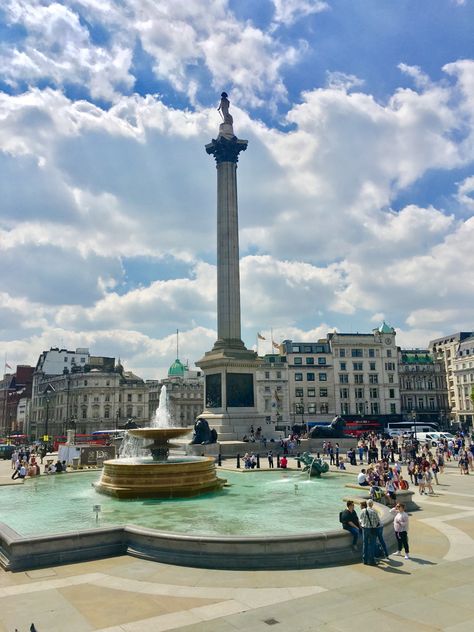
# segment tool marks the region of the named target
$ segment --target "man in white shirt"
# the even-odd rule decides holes
[[[358,480],[358,485],[363,486],[368,486],[368,483],[365,469],[362,469],[360,473],[358,475],[357,482]]]

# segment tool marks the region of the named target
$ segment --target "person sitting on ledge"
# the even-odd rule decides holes
[[[369,484],[367,480],[366,471],[365,469],[362,469],[357,478],[358,485],[363,486],[368,486]]]
[[[352,537],[352,549],[356,550],[358,539],[362,531],[357,514],[354,509],[354,501],[347,501],[346,505],[346,509],[340,513],[339,518],[343,529],[351,533]]]

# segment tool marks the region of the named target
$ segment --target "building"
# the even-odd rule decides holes
[[[0,383],[0,433],[2,437],[7,437],[13,434],[23,434],[26,416],[29,409],[28,403],[31,398],[32,391],[33,367],[28,365],[17,365],[16,369],[14,373],[6,373]]]
[[[74,351],[69,351],[65,349],[52,348],[48,351],[43,351],[39,357],[35,371],[48,375],[61,375],[66,367],[67,371],[80,370],[85,366],[90,364],[90,356],[88,348],[78,348]]]
[[[204,379],[201,371],[192,371],[177,358],[169,368],[167,378],[160,380],[148,380],[147,384],[149,395],[149,418],[152,419],[158,407],[162,387],[166,386],[169,413],[173,425],[182,426],[192,426],[197,418],[202,412],[204,400]]]
[[[474,416],[474,334],[459,342],[452,364],[454,389],[454,406],[453,410],[456,421],[466,428],[473,426]]]
[[[348,419],[358,416],[368,419],[373,418],[384,423],[400,420],[400,396],[398,366],[398,352],[395,340],[396,331],[384,322],[379,328],[373,330],[371,334],[349,333],[336,333],[328,334],[328,339],[331,349],[334,366],[335,398],[335,413]]]
[[[97,430],[105,430],[123,427],[127,422],[132,420],[140,426],[148,424],[148,390],[144,381],[130,371],[125,371],[120,361],[115,365],[115,358],[88,355],[87,350],[80,350],[73,363],[74,352],[59,350],[59,356],[65,365],[60,375],[48,374],[37,368],[57,369],[61,366],[57,360],[58,350],[52,348],[54,361],[49,364],[46,351],[41,354],[33,378],[33,388],[30,420],[27,433],[37,439],[46,436],[64,436],[68,428],[74,428],[78,434],[89,434]],[[80,357],[85,357],[89,362],[83,363]]]
[[[285,340],[281,345],[281,353],[287,364],[288,413],[290,425],[319,421],[329,421],[333,419],[336,413],[335,398],[333,357],[328,339],[315,342],[297,342],[290,340]]]
[[[262,358],[262,362],[257,370],[256,381],[257,408],[265,417],[265,425],[262,427],[263,435],[273,436],[275,430],[285,432],[289,430],[294,420],[290,415],[289,373],[287,359],[287,355],[273,354],[267,354]]]
[[[419,422],[430,422],[439,423],[443,427],[449,418],[448,391],[443,361],[435,358],[426,350],[399,350],[399,367],[401,412],[404,420],[415,420]]]
[[[451,421],[459,421],[460,412],[457,406],[457,402],[456,397],[458,393],[457,386],[455,382],[454,369],[454,365],[458,352],[460,344],[465,340],[473,336],[474,332],[458,332],[447,336],[430,341],[429,345],[429,349],[434,358],[441,361],[444,366],[448,391],[448,402],[450,410],[450,415]]]

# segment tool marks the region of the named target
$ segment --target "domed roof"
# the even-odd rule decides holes
[[[173,362],[173,363],[169,369],[168,374],[169,377],[184,377],[185,372],[186,368],[178,358]]]
[[[383,322],[379,327],[378,329],[379,333],[384,334],[394,334],[395,332],[394,328],[389,325],[384,321]]]

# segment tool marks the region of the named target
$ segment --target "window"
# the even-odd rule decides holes
[[[339,382],[342,384],[346,384],[349,382],[348,378],[348,374],[344,373],[346,374],[339,374]]]
[[[364,378],[363,374],[354,374],[354,378],[355,384],[363,384],[364,381],[363,376]]]
[[[327,403],[322,403],[320,407],[320,410],[321,414],[328,414],[329,410],[329,407]]]
[[[388,350],[387,351],[387,357],[392,357],[392,353],[390,349]]]
[[[364,410],[364,403],[362,402],[357,402],[356,405],[356,413],[360,415],[363,415],[365,411]]]
[[[378,398],[378,389],[376,388],[369,388],[370,398],[374,399]]]
[[[127,406],[126,411],[127,418],[128,417],[132,417],[133,413],[133,411],[132,406]]]
[[[130,402],[132,401],[132,394],[127,394],[127,401]]]
[[[309,365],[314,365],[314,358],[312,357],[306,357],[306,364]]]
[[[327,374],[325,373],[319,373],[319,381],[327,381]]]
[[[310,404],[308,404],[308,414],[315,414],[316,412],[316,404],[312,403]]]
[[[435,408],[435,399],[431,397],[429,399],[429,408],[432,410],[436,409]]]
[[[106,380],[106,386],[110,386],[110,380]]]
[[[395,389],[389,389],[389,397],[391,398],[395,398]]]
[[[281,371],[277,371],[276,374],[277,379],[281,379]]]
[[[371,348],[369,348],[368,353],[369,358],[374,358],[375,356],[375,349]]]
[[[390,406],[390,412],[391,414],[395,414],[396,412],[396,405],[395,403],[391,403]]]
[[[369,370],[371,371],[375,371],[376,369],[376,363],[374,362],[370,362],[369,365]]]
[[[298,345],[293,345],[292,348],[292,352],[295,353],[299,353],[300,351],[300,346]]]
[[[343,399],[348,399],[349,397],[349,389],[347,388],[340,388],[340,398]]]
[[[393,384],[394,382],[394,376],[393,374],[389,374],[388,377],[388,382],[389,384]]]
[[[265,386],[265,393],[270,393],[270,386]]]
[[[326,365],[326,358],[324,357],[319,357],[318,360],[318,365]]]
[[[305,345],[303,348],[304,352],[307,353],[311,353],[312,351],[312,347],[309,345]]]
[[[68,363],[66,362],[68,362],[68,358],[66,356],[64,359],[64,362]]]
[[[328,389],[326,388],[320,388],[319,391],[319,396],[324,398],[328,397]]]
[[[93,399],[94,403],[98,403],[99,402],[99,398],[98,396],[94,396]]]
[[[84,408],[82,410],[82,419],[86,419],[87,417],[87,410],[88,409]]]
[[[388,371],[394,371],[395,369],[395,364],[392,362],[386,362],[385,365],[385,370]]]
[[[339,352],[339,357],[345,357],[346,353],[345,354],[345,349],[340,349]]]
[[[296,414],[304,414],[304,405],[302,404],[296,404],[295,409]]]
[[[85,363],[86,359],[85,357],[81,357],[80,360],[81,363]]]
[[[353,370],[356,371],[362,371],[363,369],[363,363],[361,362],[353,362]]]
[[[309,388],[308,387],[307,392],[308,397],[315,397],[316,395],[316,389],[314,388]]]
[[[315,373],[311,372],[309,372],[305,375],[307,375],[307,381],[315,381]]]
[[[340,362],[340,370],[342,371],[346,371],[346,362]]]
[[[350,404],[345,402],[343,403],[341,403],[341,414],[345,415],[349,415],[350,413]]]
[[[295,381],[302,381],[303,379],[303,373],[295,373]]]
[[[138,402],[142,402],[142,396],[143,398],[142,394],[138,394]]]
[[[418,409],[424,409],[424,402],[423,398],[419,398],[418,401]]]
[[[88,381],[86,380],[84,380],[84,386],[87,386],[88,385]]]
[[[372,415],[376,415],[379,414],[379,406],[378,402],[371,402],[370,406],[371,412]]]
[[[351,349],[351,357],[356,358],[364,357],[363,356],[363,350],[361,349]]]
[[[109,419],[110,417],[110,410],[107,406],[104,411],[104,417],[105,419]]]
[[[269,371],[265,371],[265,379],[270,379],[270,373]]]
[[[355,398],[358,399],[363,399],[364,397],[364,389],[359,387],[357,388],[355,388]]]
[[[83,402],[87,402],[87,395],[83,395]]]
[[[304,393],[303,388],[299,387],[296,387],[295,390],[295,397],[303,397]]]
[[[294,364],[297,365],[302,365],[302,357],[295,357],[294,360]]]
[[[137,415],[140,419],[141,418],[143,414],[142,407],[140,406],[138,407],[137,408]]]

